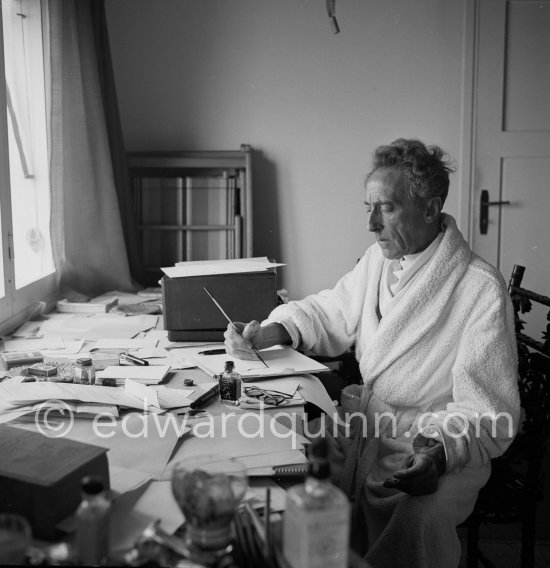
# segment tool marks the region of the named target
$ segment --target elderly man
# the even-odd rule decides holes
[[[440,148],[413,140],[400,139],[375,150],[372,171],[367,175],[365,203],[369,228],[378,242],[369,248],[355,267],[337,282],[334,288],[276,308],[264,323],[253,322],[226,330],[226,349],[237,358],[255,358],[252,348],[262,349],[281,342],[314,354],[336,355],[354,346],[363,381],[358,408],[368,423],[351,437],[338,436],[342,429],[330,434],[334,479],[348,494],[364,522],[363,539],[368,542],[366,559],[375,567],[410,567],[450,568],[458,566],[461,550],[455,527],[468,517],[479,490],[488,480],[491,459],[503,453],[515,434],[519,417],[513,312],[501,274],[473,253],[450,215],[442,213],[451,171]],[[363,525],[355,522],[355,532]]]

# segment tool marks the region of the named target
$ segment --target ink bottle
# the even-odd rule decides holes
[[[237,406],[240,404],[241,390],[241,384],[242,382],[240,374],[234,371],[234,361],[226,361],[224,371],[219,377],[220,393],[220,399],[223,403]]]
[[[330,481],[330,466],[328,460],[328,445],[325,438],[316,438],[312,444],[308,472],[305,483],[288,488],[286,499],[286,508],[283,519],[283,554],[290,568],[347,568],[348,564],[350,525],[350,503],[345,493]]]
[[[102,479],[96,476],[87,476],[82,479],[81,488],[82,500],[75,514],[76,529],[75,536],[75,544],[78,560],[83,565],[92,566],[106,563],[109,552],[109,543],[111,503],[106,494]]]
[[[73,382],[75,383],[91,385],[95,384],[95,368],[93,365],[91,358],[80,358],[76,360],[76,365],[74,369],[74,377]]]

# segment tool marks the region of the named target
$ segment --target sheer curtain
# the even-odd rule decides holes
[[[51,167],[52,217],[51,221],[52,243],[61,292],[71,289],[89,295],[95,295],[108,290],[130,291],[135,289],[130,274],[119,209],[100,84],[89,0],[48,0],[49,20],[51,71]]]

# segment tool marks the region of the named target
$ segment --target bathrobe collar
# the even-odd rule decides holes
[[[366,384],[371,385],[385,370],[408,352],[437,325],[457,284],[461,279],[468,266],[472,252],[459,230],[453,217],[443,213],[442,225],[445,231],[442,241],[430,260],[426,269],[412,285],[406,294],[390,313],[379,321],[377,313],[379,284],[384,262],[384,258],[379,248],[375,253],[376,257],[372,271],[368,276],[371,285],[367,286],[365,318],[362,331],[368,338],[368,344],[362,345],[363,351],[360,361],[360,368]]]

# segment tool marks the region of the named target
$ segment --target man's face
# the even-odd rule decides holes
[[[377,241],[385,258],[390,259],[395,259],[422,251],[426,248],[433,238],[434,226],[425,220],[426,207],[422,206],[415,209],[406,192],[407,180],[406,176],[401,169],[377,169],[367,181],[365,202],[368,215],[368,230],[375,233]]]

